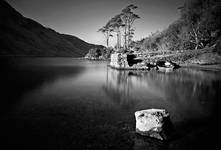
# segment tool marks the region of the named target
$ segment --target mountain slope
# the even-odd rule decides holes
[[[96,47],[103,47],[96,45],[90,44],[74,36],[61,34],[49,28],[43,26],[37,22],[31,19],[23,17],[22,15],[13,8],[6,2],[1,0],[0,3],[0,55],[26,56],[63,56],[82,57],[87,53],[89,49]]]

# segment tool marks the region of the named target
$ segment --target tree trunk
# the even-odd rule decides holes
[[[119,49],[121,49],[121,31],[119,29]]]
[[[129,23],[128,28],[128,45],[127,46],[130,50],[130,44],[131,40],[130,33],[130,29],[131,27]]]
[[[193,32],[196,46],[195,45],[195,50],[197,50],[199,46],[199,39],[197,34],[197,30],[193,28]]]
[[[121,45],[121,38],[120,27],[117,27],[116,34],[117,32],[117,48],[119,52]]]
[[[195,41],[196,43],[195,50],[197,50],[199,46],[199,42],[198,37],[196,34]]]
[[[127,29],[127,25],[125,25],[124,32],[124,48],[126,51],[127,47],[127,34],[126,36]]]
[[[107,49],[109,46],[109,38],[106,39]]]
[[[108,32],[104,32],[104,36],[106,37],[106,44],[108,48],[109,46],[109,33]]]

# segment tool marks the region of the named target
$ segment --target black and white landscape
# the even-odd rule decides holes
[[[98,47],[102,48],[102,46],[94,45],[95,44],[90,44],[74,36],[63,34],[57,32],[52,29],[45,27],[39,23],[31,19],[24,17],[7,3],[5,1],[1,1],[0,10],[1,16],[0,21],[1,19],[1,27],[0,29],[1,33],[0,48],[1,46],[0,55],[19,56],[61,56],[80,57],[84,56],[88,51],[89,49]]]
[[[220,0],[121,0],[69,0],[65,1],[53,0],[0,0],[0,87],[1,93],[0,118],[1,150],[21,149],[36,150],[42,149],[51,150],[110,150],[114,149],[131,150],[184,150],[207,149],[218,149],[219,143],[219,113],[221,94],[221,5]]]

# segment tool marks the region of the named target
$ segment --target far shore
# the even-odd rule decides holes
[[[5,56],[5,58],[10,57],[18,58],[27,57],[46,57],[51,58],[49,57],[59,58],[63,57],[72,58],[80,59],[84,59],[84,57],[80,57],[66,56],[49,56],[35,55],[0,55],[0,58],[4,58]]]
[[[108,60],[93,60],[87,59],[83,57],[79,57],[65,56],[36,56],[20,55],[0,55],[0,59],[15,58],[31,58],[29,57],[34,58],[70,58],[82,60],[97,61],[110,61]],[[209,70],[221,70],[221,64],[212,64],[206,65],[198,64],[184,63],[186,64],[182,63],[184,64],[178,64],[183,68],[197,68]]]

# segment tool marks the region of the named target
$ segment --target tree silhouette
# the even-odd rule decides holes
[[[125,26],[124,27],[124,48],[127,49],[128,49],[132,39],[134,32],[134,28],[133,30],[132,26],[135,20],[141,18],[138,15],[133,12],[133,10],[137,9],[138,7],[132,4],[130,5],[129,5],[125,8],[122,10],[121,17],[123,22]]]
[[[117,49],[120,50],[121,46],[121,27],[125,26],[124,25],[123,22],[121,18],[121,14],[119,14],[117,15],[110,20],[109,22],[110,26],[114,32],[115,31],[117,34]]]
[[[109,47],[109,37],[114,36],[110,33],[115,32],[116,32],[117,38],[117,49],[120,50],[121,48],[121,30],[124,29],[124,49],[126,50],[131,47],[129,47],[133,37],[134,33],[135,30],[132,27],[133,24],[135,20],[140,18],[138,15],[133,12],[133,10],[137,9],[137,6],[136,6],[132,4],[123,9],[121,13],[116,15],[108,21],[106,25],[99,29],[98,31],[103,33],[104,34],[106,39],[107,47]]]
[[[98,30],[98,32],[102,32],[104,35],[106,39],[106,44],[108,48],[109,46],[109,38],[113,36],[111,33],[113,30],[111,29],[109,24],[107,22],[107,24]]]

